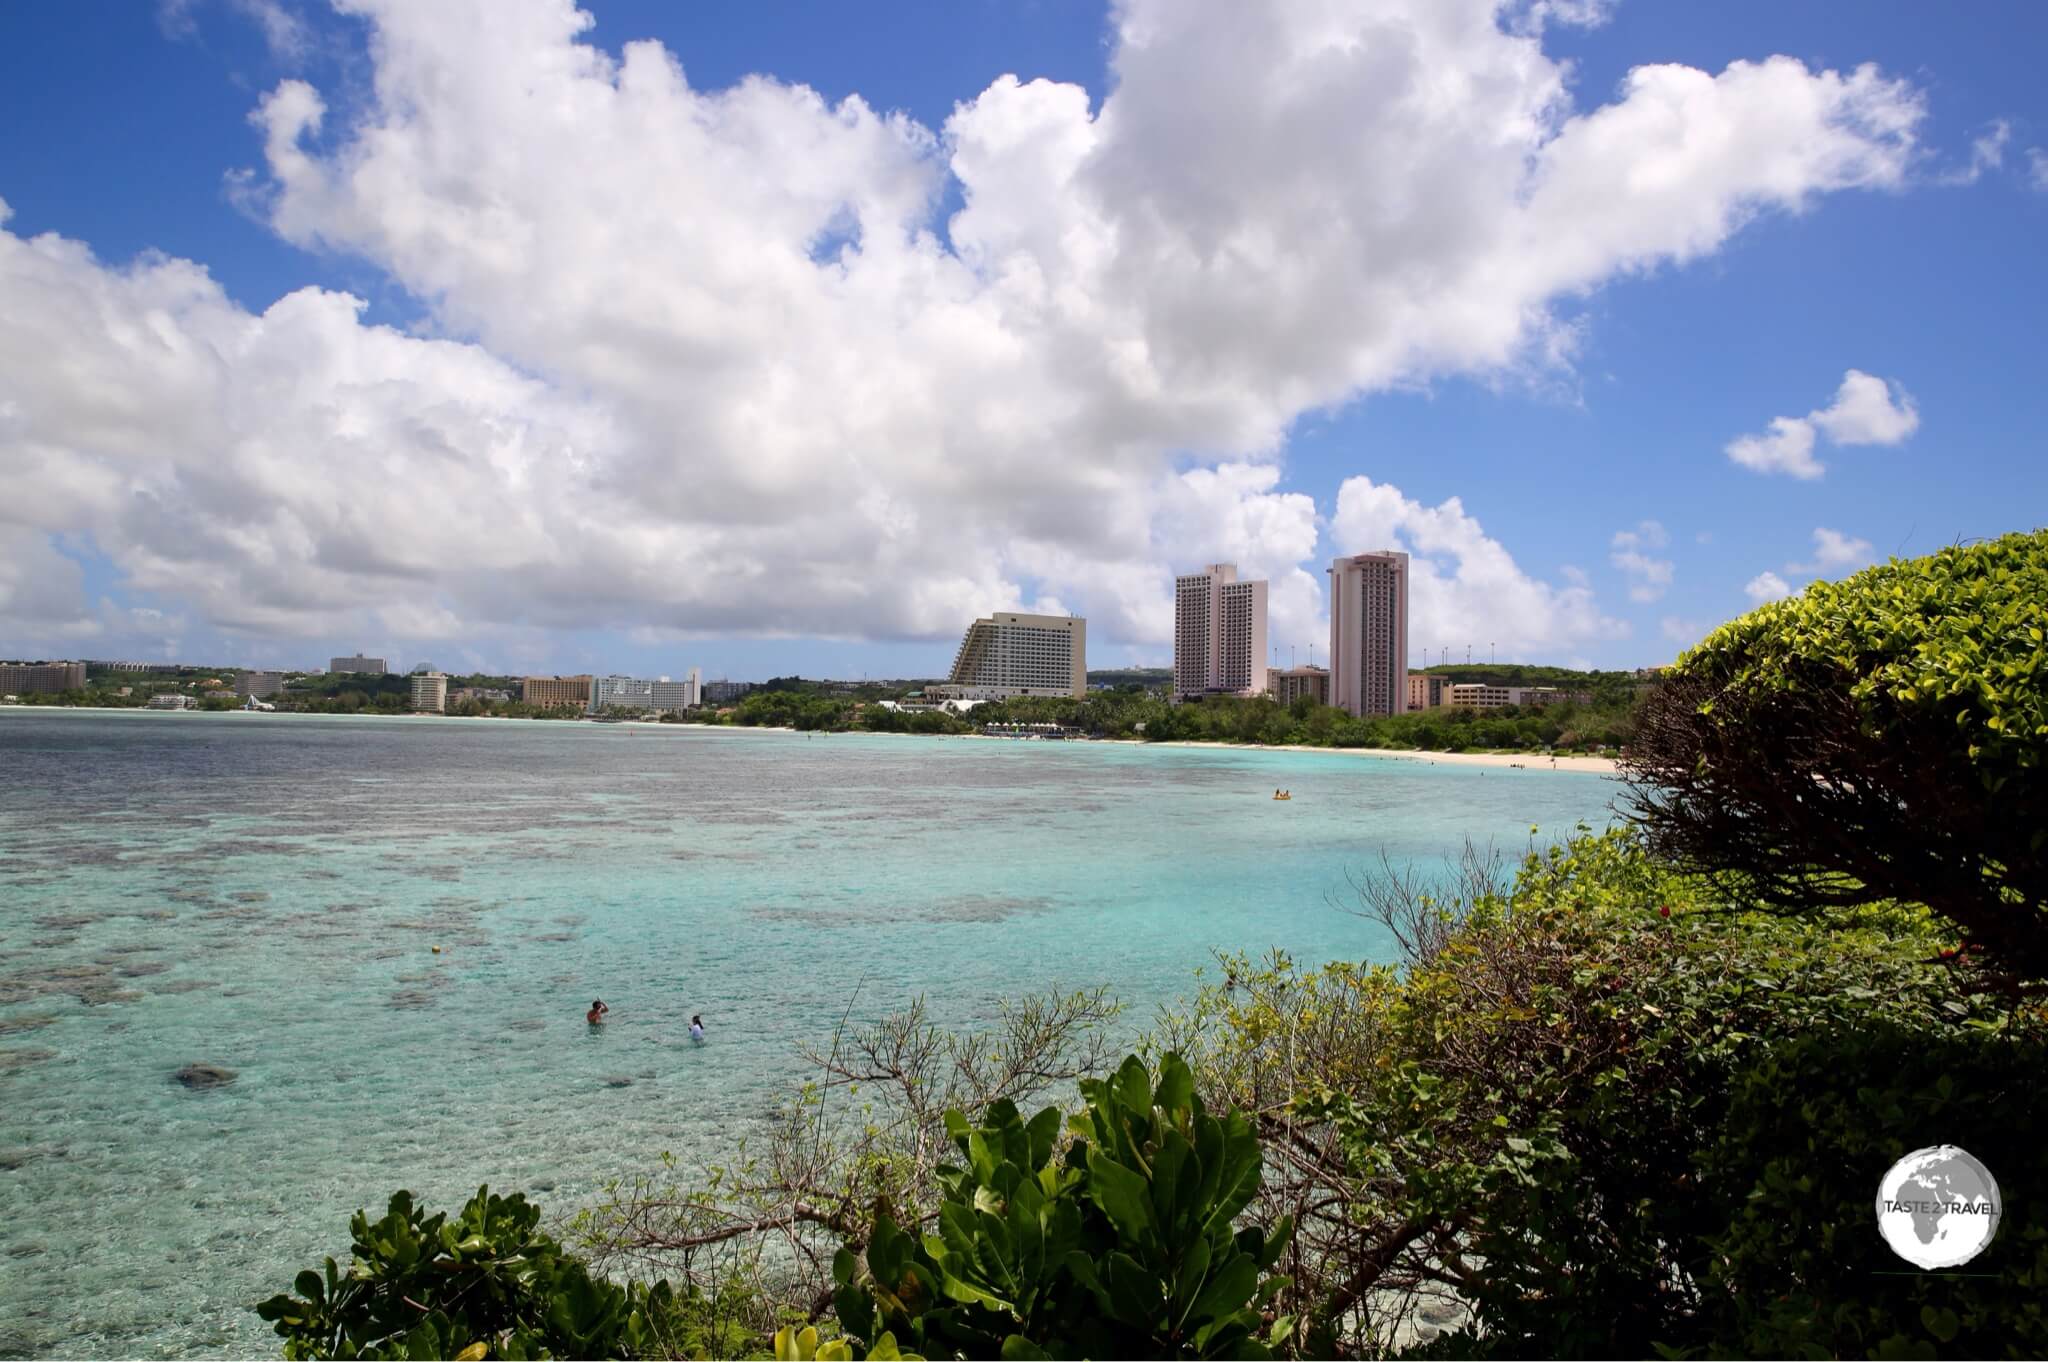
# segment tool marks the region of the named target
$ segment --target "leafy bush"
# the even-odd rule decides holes
[[[1925,904],[1957,923],[1966,938],[2016,979],[2048,980],[2048,658],[2042,602],[2048,601],[2048,530],[1876,566],[1839,583],[1817,582],[1797,597],[1765,606],[1717,630],[1684,656],[1642,711],[1625,767],[1635,784],[1635,812],[1658,852],[1727,879],[1732,887],[1783,909],[1806,910],[1894,899]]]
[[[299,1272],[291,1294],[278,1294],[257,1307],[283,1339],[286,1358],[626,1358],[670,1355],[683,1303],[667,1284],[619,1286],[592,1276],[584,1265],[538,1228],[540,1212],[521,1195],[495,1196],[482,1187],[451,1222],[445,1214],[425,1216],[406,1190],[393,1194],[386,1215],[374,1222],[360,1210],[352,1219],[353,1259],[345,1272],[329,1257],[322,1271]]]
[[[1258,1188],[1262,1161],[1257,1138],[1242,1114],[1210,1115],[1196,1094],[1188,1066],[1171,1054],[1160,1063],[1156,1085],[1139,1059],[1128,1058],[1111,1079],[1082,1081],[1086,1107],[1067,1124],[1071,1140],[1060,1151],[1061,1113],[1049,1107],[1026,1123],[1009,1101],[994,1103],[978,1127],[952,1111],[946,1121],[962,1164],[942,1167],[938,1233],[919,1240],[880,1215],[861,1264],[849,1248],[837,1256],[835,1305],[843,1326],[860,1338],[906,1339],[926,1352],[979,1357],[1247,1357],[1268,1355],[1261,1336],[1286,1337],[1291,1321],[1264,1326],[1259,1310],[1285,1283],[1269,1274],[1287,1241],[1289,1226],[1233,1228]]]
[[[1964,1143],[2014,1189],[2039,1187],[2045,1170],[2036,1116],[2018,1113],[2048,1057],[2045,1018],[1961,991],[1937,953],[1952,937],[1922,909],[1874,908],[1827,923],[1739,911],[1701,882],[1654,860],[1628,832],[1610,832],[1529,858],[1509,891],[1483,866],[1446,893],[1384,888],[1372,908],[1407,949],[1406,968],[1342,965],[1312,972],[1233,959],[1230,982],[1167,1027],[1162,1041],[1185,1046],[1209,1096],[1247,1109],[1270,1150],[1287,1151],[1248,1214],[1267,1221],[1292,1212],[1302,1227],[1278,1309],[1305,1318],[1305,1347],[1324,1353],[1591,1356],[1825,1350],[1844,1356],[1886,1346],[1950,1346],[1917,1315],[1934,1290],[1870,1272],[1885,1255],[1871,1210],[1880,1176],[1899,1153],[1928,1143]],[[1973,1269],[1988,1272],[1951,1346],[2039,1352],[2040,1240],[2048,1234],[2048,1200],[2011,1191],[2000,1241]],[[1944,1064],[1974,1096],[1930,1106]],[[1790,1291],[1800,1303],[1799,1332],[1764,1305]],[[1826,1255],[1853,1242],[1859,1271],[1823,1271]],[[1925,1061],[1897,1062],[1916,1045]]]

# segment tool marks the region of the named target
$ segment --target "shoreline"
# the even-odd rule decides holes
[[[1615,759],[1575,755],[1548,756],[1535,752],[1477,753],[1385,748],[1351,748],[1187,740],[1147,741],[1139,738],[1069,739],[1078,743],[1101,743],[1141,747],[1303,753],[1418,761],[1436,764],[1567,772],[1615,776],[1618,769]],[[578,724],[582,720],[545,720],[489,716],[362,713],[342,715],[289,713],[272,717],[298,718],[451,719],[499,722]],[[618,725],[691,731],[774,732],[797,733],[798,729],[765,725],[665,724],[634,719],[621,721]],[[93,706],[10,705],[0,709],[60,713],[199,713],[204,711],[149,711],[141,707]],[[957,738],[1010,742],[1031,740],[987,734],[917,734],[853,730],[833,736],[868,736],[914,738]],[[210,713],[233,714],[246,711],[229,710]]]
[[[1385,748],[1348,748],[1290,745],[1171,740],[1149,743],[1142,740],[1115,739],[1102,741],[1126,742],[1142,746],[1202,749],[1213,748],[1278,752],[1305,752],[1358,757],[1382,757],[1403,760],[1423,760],[1433,764],[1475,766],[1615,775],[1619,764],[1612,758],[1571,755],[1549,756],[1536,752],[1477,753]]]

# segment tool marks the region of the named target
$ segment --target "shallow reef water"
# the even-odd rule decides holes
[[[939,1022],[971,1027],[1019,991],[1111,985],[1141,1027],[1155,1006],[1188,993],[1216,950],[1285,948],[1302,961],[1384,958],[1390,944],[1350,912],[1347,877],[1379,863],[1441,865],[1469,839],[1509,851],[1611,819],[1612,781],[1575,773],[1474,768],[1338,754],[711,730],[682,726],[0,710],[0,1253],[0,1356],[276,1356],[276,1341],[250,1307],[325,1254],[346,1254],[348,1215],[404,1186],[445,1207],[487,1182],[565,1211],[660,1156],[717,1157],[802,1079],[798,1043],[825,1039],[844,1010],[868,1019],[924,995]],[[600,995],[614,1008],[609,1026],[588,1028],[582,1013]],[[686,1043],[690,1015],[703,1014],[711,1043]]]

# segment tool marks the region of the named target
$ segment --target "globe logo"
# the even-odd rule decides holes
[[[1994,1239],[2003,1209],[1997,1185],[1988,1168],[1966,1151],[1951,1144],[1919,1149],[1899,1159],[1882,1178],[1876,1202],[1879,1229],[1886,1243],[1901,1257],[1923,1269],[1953,1268],[1973,1260]]]

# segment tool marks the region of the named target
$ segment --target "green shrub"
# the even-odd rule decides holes
[[[962,1163],[940,1169],[943,1192],[936,1233],[917,1239],[880,1215],[862,1264],[849,1249],[837,1257],[835,1303],[842,1325],[856,1337],[906,1341],[928,1354],[980,1357],[1252,1357],[1269,1355],[1261,1338],[1287,1336],[1291,1321],[1264,1325],[1260,1312],[1286,1279],[1268,1275],[1288,1240],[1289,1226],[1234,1228],[1260,1183],[1260,1143],[1242,1114],[1212,1116],[1196,1096],[1188,1067],[1171,1054],[1161,1062],[1156,1083],[1136,1058],[1127,1059],[1111,1079],[1082,1081],[1085,1109],[1068,1122],[1069,1141],[1061,1152],[1061,1113],[1050,1107],[1026,1123],[1007,1100],[992,1105],[978,1127],[951,1111],[947,1125]]]
[[[2048,1070],[2048,1018],[1961,990],[1937,954],[1954,937],[1922,908],[1872,907],[1825,922],[1734,910],[1705,882],[1654,860],[1634,835],[1619,830],[1530,857],[1506,893],[1479,872],[1456,895],[1385,895],[1386,922],[1410,952],[1406,967],[1338,965],[1315,971],[1230,960],[1231,987],[1211,993],[1168,1034],[1209,1038],[1189,1051],[1208,1095],[1250,1111],[1261,1135],[1298,1153],[1266,1180],[1252,1218],[1298,1212],[1301,1227],[1278,1310],[1304,1318],[1307,1347],[1348,1356],[1425,1348],[1436,1356],[1648,1356],[1661,1349],[1709,1355],[1860,1355],[1887,1347],[2038,1354],[2048,1204],[2035,1075]],[[1916,1272],[1881,1244],[1873,1208],[1880,1178],[1900,1152],[1956,1142],[1984,1159],[2006,1189],[2006,1224],[1967,1296]],[[1780,1294],[1798,1303],[1797,1318],[1774,1311]]]
[[[1636,814],[1660,854],[1725,878],[1735,891],[1794,912],[1893,899],[1925,904],[1951,919],[1992,965],[2018,981],[2048,979],[2048,624],[2048,531],[2038,531],[1870,568],[1839,583],[1817,582],[1797,597],[1765,606],[1717,630],[1684,656],[1643,709],[1624,764],[1635,788]]]
[[[521,1195],[493,1196],[481,1188],[451,1222],[444,1213],[426,1217],[406,1190],[392,1196],[386,1215],[374,1222],[360,1210],[351,1221],[353,1259],[345,1271],[330,1257],[321,1271],[300,1271],[289,1294],[277,1294],[257,1307],[283,1339],[286,1358],[622,1358],[666,1356],[681,1303],[667,1284],[619,1286],[595,1277],[538,1226],[540,1211]]]

